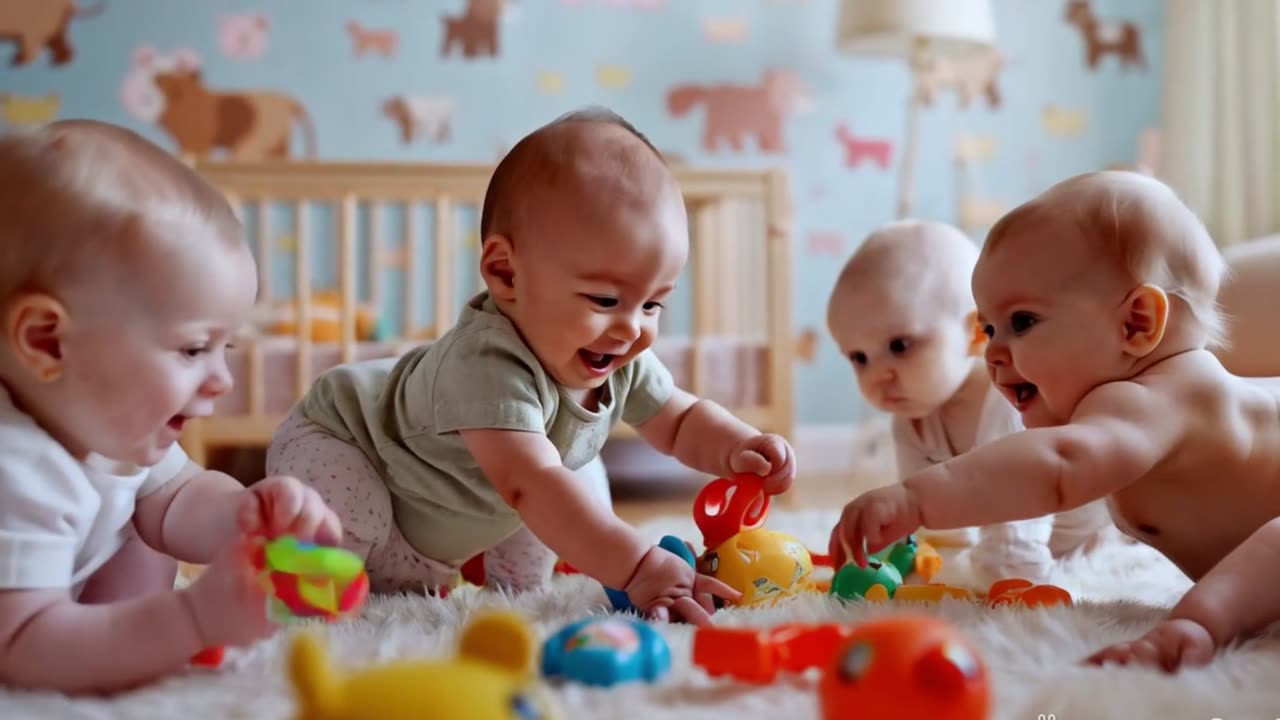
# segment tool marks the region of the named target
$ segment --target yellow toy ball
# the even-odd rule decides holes
[[[713,576],[742,593],[742,597],[735,605],[746,606],[771,602],[798,593],[807,588],[807,581],[813,569],[810,553],[802,543],[790,535],[770,530],[757,528],[739,533],[712,550],[706,551],[698,561],[699,572]]]
[[[756,475],[740,474],[731,479],[719,478],[706,485],[695,500],[694,519],[702,533],[707,551],[698,559],[697,568],[700,573],[713,576],[742,593],[737,605],[750,605],[773,601],[805,590],[814,565],[808,549],[794,537],[760,527],[766,518],[770,502],[769,496],[764,492],[763,479]]]
[[[294,720],[418,720],[431,717],[477,720],[557,720],[561,717],[535,673],[538,645],[528,625],[515,613],[495,612],[476,619],[464,630],[456,657],[449,659],[399,661],[341,676],[330,664],[320,638],[304,631],[294,635],[289,656],[289,675],[299,706]]]

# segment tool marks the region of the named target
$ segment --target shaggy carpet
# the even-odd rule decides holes
[[[1151,670],[1083,667],[1078,660],[1109,642],[1138,635],[1155,623],[1188,585],[1186,578],[1151,549],[1116,539],[1089,556],[1068,558],[1058,567],[1054,581],[1073,592],[1076,606],[1034,609],[995,608],[953,600],[934,605],[861,603],[843,606],[821,595],[804,596],[769,609],[721,611],[718,623],[765,626],[792,621],[838,621],[854,623],[888,613],[914,612],[934,614],[954,623],[973,640],[991,671],[996,719],[1005,720],[1173,718],[1239,720],[1280,718],[1280,640],[1268,636],[1224,650],[1210,667],[1168,676]],[[161,718],[287,719],[293,715],[293,698],[283,673],[283,635],[230,655],[222,670],[193,670],[133,692],[108,699],[70,699],[56,694],[0,692],[0,718],[63,718],[103,720]],[[442,599],[398,597],[372,599],[358,621],[326,627],[332,656],[341,666],[362,667],[400,657],[438,656],[452,653],[458,630],[475,612],[494,606],[519,608],[532,618],[543,637],[575,619],[600,611],[604,597],[598,585],[581,577],[559,577],[546,590],[513,598],[469,587]],[[689,662],[693,629],[685,625],[667,625],[661,628],[672,649],[673,670],[655,685],[631,684],[603,690],[577,685],[553,686],[565,717],[651,720],[717,718],[777,720],[780,710],[796,720],[819,717],[814,673],[786,676],[764,687],[709,677]],[[815,549],[821,548],[834,513],[773,511],[766,526],[796,535]],[[643,527],[656,538],[665,533],[697,538],[691,521],[672,517]],[[946,553],[942,579],[963,584],[966,574],[964,554]]]

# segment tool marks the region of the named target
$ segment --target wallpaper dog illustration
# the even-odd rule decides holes
[[[923,67],[916,72],[914,79],[916,98],[925,106],[931,105],[938,91],[953,89],[957,92],[957,106],[962,109],[968,108],[974,98],[981,96],[985,98],[989,107],[999,107],[1002,99],[998,83],[998,77],[1004,65],[1004,58],[998,50],[988,49],[957,58],[934,58],[926,61]]]
[[[309,114],[299,101],[283,93],[267,91],[214,91],[205,86],[199,66],[183,65],[155,73],[154,82],[163,98],[164,106],[156,123],[177,142],[179,154],[203,158],[210,157],[215,150],[222,149],[233,159],[248,160],[290,157],[290,143],[294,123],[302,127],[307,157],[314,157],[316,152],[315,132]]]
[[[73,19],[98,16],[105,8],[105,0],[91,6],[80,6],[73,0],[3,0],[0,4],[0,40],[10,40],[17,46],[10,65],[18,67],[30,64],[45,47],[50,51],[52,65],[57,66],[65,65],[73,60],[76,52],[67,37],[68,27]]]
[[[682,84],[671,88],[667,94],[667,110],[673,117],[684,117],[699,103],[706,108],[702,141],[705,151],[715,152],[721,140],[725,140],[734,151],[742,151],[747,136],[755,135],[760,152],[779,153],[784,151],[784,122],[790,113],[809,111],[813,106],[812,95],[791,70],[773,68],[765,71],[761,83],[757,85],[718,84],[714,85]]]
[[[414,142],[420,137],[428,137],[440,143],[449,139],[456,103],[452,98],[442,97],[418,97],[403,95],[398,95],[389,98],[382,103],[382,115],[393,121],[399,131],[401,142],[406,145]]]
[[[499,39],[498,26],[507,0],[468,0],[464,12],[460,15],[443,17],[444,37],[441,47],[441,57],[447,57],[460,45],[464,57],[471,58],[482,56],[497,56],[499,52]]]
[[[837,126],[835,130],[835,136],[844,149],[844,160],[846,167],[855,168],[865,161],[870,161],[882,170],[887,169],[891,163],[892,149],[892,143],[888,139],[863,137],[853,133],[848,124],[842,121]]]
[[[373,29],[364,27],[358,20],[352,19],[346,23],[346,29],[351,40],[353,54],[358,58],[362,57],[367,53],[374,53],[379,54],[385,58],[391,58],[395,56],[399,43],[399,33],[393,29]]]
[[[1088,68],[1096,70],[1102,59],[1108,53],[1114,54],[1119,58],[1122,67],[1136,66],[1145,67],[1145,59],[1141,45],[1141,32],[1138,26],[1130,20],[1117,23],[1104,23],[1095,16],[1088,0],[1069,0],[1066,7],[1065,17],[1066,22],[1076,27],[1084,40],[1085,62]]]

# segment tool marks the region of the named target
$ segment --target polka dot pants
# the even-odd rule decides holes
[[[383,479],[359,448],[338,438],[306,419],[296,407],[274,434],[267,453],[266,468],[268,475],[291,475],[314,487],[340,518],[344,532],[343,545],[364,559],[372,593],[416,592],[451,585],[461,567],[424,556],[407,542],[394,520],[390,493]],[[538,587],[550,577],[555,555],[525,527],[484,553],[487,585],[517,591]]]

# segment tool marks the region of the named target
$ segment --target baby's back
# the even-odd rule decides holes
[[[1139,482],[1113,495],[1109,502],[1114,520],[1122,530],[1162,551],[1193,579],[1200,577],[1264,523],[1280,515],[1280,379],[1250,379],[1231,376],[1209,352],[1195,352],[1167,360],[1137,381],[1152,391],[1152,401],[1164,406],[1158,409],[1175,424],[1176,448]]]

